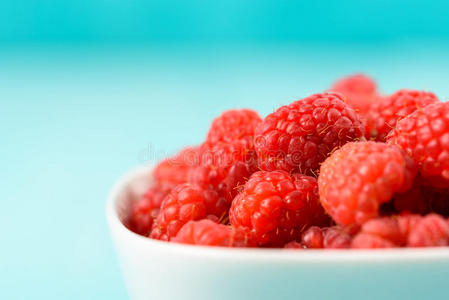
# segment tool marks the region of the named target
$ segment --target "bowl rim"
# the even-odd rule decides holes
[[[358,262],[377,263],[385,261],[390,262],[394,261],[403,262],[426,262],[444,260],[449,260],[449,247],[419,248],[402,248],[380,249],[372,250],[364,249],[309,249],[305,250],[285,249],[247,248],[234,248],[201,246],[164,242],[148,238],[137,234],[128,229],[120,220],[116,208],[117,197],[122,190],[131,182],[144,176],[150,176],[153,166],[146,165],[133,168],[118,179],[113,186],[106,201],[106,216],[110,231],[123,237],[122,241],[126,239],[132,241],[133,245],[147,249],[173,255],[201,256],[203,258],[209,258],[235,260],[243,260],[246,262],[271,262],[280,263],[284,262],[325,263],[337,263]]]

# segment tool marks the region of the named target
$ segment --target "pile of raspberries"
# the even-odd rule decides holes
[[[128,228],[141,235],[162,241],[207,246],[283,248],[295,249],[424,247],[449,246],[449,113],[449,102],[442,102],[431,92],[402,89],[390,95],[381,95],[373,80],[365,75],[358,74],[338,80],[328,91],[312,95],[278,108],[263,119],[255,111],[248,109],[226,111],[212,122],[205,140],[201,145],[184,149],[175,156],[158,163],[153,172],[154,182],[145,194],[133,204]]]

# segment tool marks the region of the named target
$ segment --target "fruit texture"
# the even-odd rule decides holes
[[[255,140],[260,168],[267,171],[280,170],[311,175],[316,173],[320,163],[325,160],[332,151],[350,141],[358,140],[363,137],[364,128],[358,116],[352,108],[344,103],[344,97],[337,93],[319,93],[279,108],[273,113],[268,115],[256,129]]]
[[[319,202],[316,179],[302,174],[296,174],[292,176],[284,171],[260,171],[253,174],[244,187],[242,192],[233,200],[230,212],[230,221],[233,226],[237,228],[244,228],[250,230],[257,244],[265,246],[282,246],[288,242],[299,238],[302,231],[306,228],[312,225],[325,225],[329,223],[329,219],[325,214]]]
[[[446,188],[449,187],[449,102],[439,102],[425,107],[416,111],[398,122],[397,126],[390,134],[388,138],[388,143],[397,145],[406,151],[415,161],[418,165],[424,184],[436,187]]]
[[[404,192],[410,189],[417,170],[413,163],[399,148],[382,143],[374,142],[352,142],[335,151],[321,166],[320,175],[318,179],[320,198],[321,203],[337,224],[346,225],[361,224],[379,215],[379,206],[391,200],[395,192]]]
[[[366,125],[367,132],[371,139],[374,139],[378,141],[385,142],[387,136],[390,131],[396,127],[397,122],[417,110],[421,109],[426,106],[433,103],[437,103],[439,100],[433,93],[429,92],[413,90],[407,90],[400,90],[389,96],[383,97],[381,98],[372,105]]]

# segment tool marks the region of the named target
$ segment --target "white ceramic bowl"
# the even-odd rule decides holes
[[[113,188],[107,202],[106,214],[127,288],[131,299],[174,299],[178,300],[193,299],[258,299],[445,299],[449,299],[449,248],[417,249],[365,250],[315,250],[235,249],[192,246],[161,242],[140,236],[127,229],[122,222],[126,222],[130,203],[139,197],[151,183],[150,168],[139,168],[124,176]]]

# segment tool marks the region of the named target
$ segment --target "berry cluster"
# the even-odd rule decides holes
[[[247,109],[226,111],[212,122],[204,142],[200,146],[186,148],[175,156],[159,163],[153,171],[153,181],[147,192],[131,206],[129,228],[140,235],[164,241],[196,245],[230,247],[271,247],[293,249],[327,249],[449,246],[449,103],[442,102],[431,92],[402,89],[390,95],[382,95],[377,89],[376,83],[366,75],[359,74],[340,79],[326,92],[315,94],[281,107],[262,119],[257,112]]]

